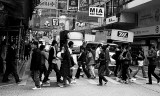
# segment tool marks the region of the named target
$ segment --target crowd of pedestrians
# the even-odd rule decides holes
[[[80,54],[77,55],[77,61],[78,66],[77,71],[75,75],[73,73],[74,67],[76,63],[73,58],[72,48],[73,48],[74,43],[71,41],[67,43],[62,45],[59,52],[58,51],[58,45],[57,41],[53,40],[49,51],[49,55],[46,54],[44,45],[39,46],[38,42],[37,41],[33,41],[31,47],[32,45],[32,51],[30,69],[32,78],[35,83],[35,87],[32,89],[41,89],[42,84],[43,85],[50,85],[49,78],[50,73],[51,74],[52,70],[54,70],[56,74],[57,84],[61,87],[66,87],[72,83],[76,83],[76,79],[79,79],[83,72],[84,74],[89,79],[96,79],[95,68],[96,66],[98,69],[99,84],[96,85],[98,86],[102,86],[108,82],[108,80],[104,77],[110,75],[112,71],[114,71],[114,75],[117,79],[119,81],[127,84],[128,83],[132,81],[132,78],[136,78],[136,76],[140,69],[142,70],[143,77],[147,79],[147,74],[144,69],[144,60],[147,58],[149,62],[148,69],[148,83],[145,84],[152,84],[152,79],[151,75],[152,75],[157,79],[157,83],[159,83],[160,81],[160,77],[159,77],[154,73],[156,66],[159,62],[159,56],[160,56],[154,45],[151,45],[149,49],[147,57],[146,55],[145,57],[144,52],[142,48],[138,48],[138,52],[135,56],[138,64],[138,66],[135,72],[132,72],[130,65],[132,64],[133,60],[131,50],[131,46],[127,45],[116,46],[115,53],[112,57],[115,61],[116,63],[115,70],[110,71],[109,65],[111,61],[110,54],[110,45],[104,46],[101,44],[98,45],[96,49],[90,48],[86,48],[85,44],[80,47]],[[12,73],[15,78],[16,83],[22,82],[18,75],[15,62],[16,62],[17,57],[16,52],[16,47],[14,43],[13,44],[11,43],[6,56],[6,70],[2,81],[5,82],[9,81],[8,76],[8,75]],[[57,60],[60,60],[61,64],[59,65],[57,64]],[[45,63],[48,62],[48,69]],[[43,76],[44,74],[44,78],[42,78]]]

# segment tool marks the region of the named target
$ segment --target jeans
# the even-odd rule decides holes
[[[8,79],[9,74],[13,74],[13,75],[15,79],[16,83],[20,81],[19,78],[17,71],[16,61],[12,61],[14,62],[7,62],[6,66],[6,70],[4,74],[2,82],[3,81],[7,81]]]
[[[34,82],[35,82],[35,86],[38,88],[40,88],[40,77],[39,79],[40,75],[40,71],[38,70],[34,70],[36,71],[31,71],[31,76]]]
[[[158,80],[160,80],[160,78],[154,73],[156,66],[157,65],[149,65],[148,68],[148,75],[149,83],[152,83],[152,79],[151,75],[152,75]]]
[[[54,69],[55,73],[56,71],[57,82],[58,82],[62,81],[59,79],[61,78],[60,71],[58,68],[57,64],[51,63],[49,65],[48,71],[47,71],[43,80],[43,82],[46,82],[47,81],[49,76],[53,69]]]

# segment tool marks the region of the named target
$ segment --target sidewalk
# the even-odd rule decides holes
[[[21,65],[19,69],[18,68],[19,74],[19,78],[22,78],[25,71],[25,68],[28,63],[27,64],[28,60],[27,61],[26,60],[18,62],[21,63],[17,65]],[[0,86],[4,86],[11,85],[15,84],[15,80],[13,76],[11,74],[9,77],[10,81],[5,83],[2,82],[3,74],[0,74]]]

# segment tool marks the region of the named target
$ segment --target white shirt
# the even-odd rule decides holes
[[[100,51],[100,47],[99,46],[96,50],[95,55],[95,60],[98,60],[99,58]]]
[[[72,56],[72,49],[70,48],[68,48],[69,51]]]

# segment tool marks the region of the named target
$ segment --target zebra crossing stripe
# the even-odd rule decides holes
[[[118,82],[117,81],[112,79],[112,78],[105,76],[107,80],[111,82],[112,83],[116,84],[120,84],[122,83]]]
[[[89,83],[94,84],[99,84],[95,81],[90,79],[86,79]]]

